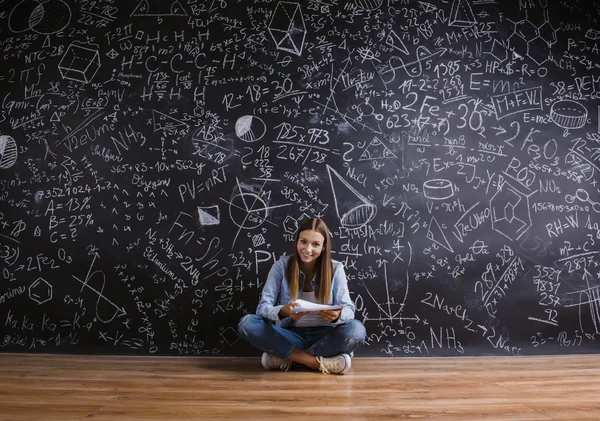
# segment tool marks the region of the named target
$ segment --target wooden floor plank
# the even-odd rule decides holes
[[[258,358],[215,358],[0,354],[0,420],[98,420],[158,420],[162,421],[194,419],[211,420],[327,420],[337,419],[377,421],[381,420],[494,421],[544,420],[548,421],[599,420],[600,414],[600,359],[598,355],[579,355],[523,357],[405,358],[355,358],[351,372],[344,376],[326,375],[303,368],[294,368],[288,372],[263,370]]]

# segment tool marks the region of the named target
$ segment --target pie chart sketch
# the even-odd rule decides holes
[[[268,209],[265,202],[256,194],[252,193],[242,192],[231,199],[229,210],[232,221],[240,228],[245,229],[253,229],[261,225],[266,219]]]
[[[7,169],[12,167],[16,163],[17,157],[17,146],[15,141],[11,136],[2,135],[0,138],[0,169]]]
[[[241,117],[236,121],[235,126],[235,132],[238,137],[242,140],[246,142],[251,143],[260,140],[265,135],[266,131],[266,126],[263,120],[258,117],[250,115],[246,115]]]
[[[22,0],[11,11],[8,22],[9,28],[13,33],[18,33],[30,30],[42,35],[50,35],[58,33],[65,29],[71,23],[72,13],[68,4],[62,0]]]

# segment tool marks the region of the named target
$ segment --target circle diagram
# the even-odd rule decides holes
[[[0,136],[0,169],[7,169],[12,167],[16,163],[17,157],[17,147],[16,143],[12,137],[4,135]]]
[[[245,115],[237,120],[235,124],[235,132],[238,137],[242,140],[249,143],[254,142],[261,139],[265,135],[266,131],[266,126],[263,120],[258,117],[250,115]]]
[[[23,0],[12,9],[9,16],[8,25],[10,30],[15,33],[24,32],[30,30],[42,35],[51,35],[62,31],[70,24],[72,15],[69,5],[62,0]]]
[[[253,193],[240,193],[232,198],[230,203],[229,212],[232,220],[239,228],[246,229],[253,229],[261,225],[266,220],[267,214],[267,207],[265,202],[257,195]]]

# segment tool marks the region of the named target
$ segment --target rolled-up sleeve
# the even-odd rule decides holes
[[[355,313],[355,305],[350,296],[347,280],[344,267],[342,263],[338,264],[334,273],[333,286],[333,305],[342,304],[343,308],[339,318],[333,323],[339,324],[345,322],[345,321],[354,319]]]
[[[284,267],[280,260],[271,267],[264,287],[263,288],[260,301],[257,307],[256,314],[276,322],[279,320],[279,312],[283,305],[277,305],[279,295],[282,281],[284,276]]]

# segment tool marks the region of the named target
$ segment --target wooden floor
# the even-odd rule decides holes
[[[445,420],[600,420],[600,355],[526,357],[398,358],[354,358],[352,371],[343,376],[327,375],[303,369],[294,369],[288,372],[263,370],[258,358],[203,358],[87,356],[0,354],[0,420],[161,420],[283,420],[287,421],[310,420],[402,420],[406,419]]]

